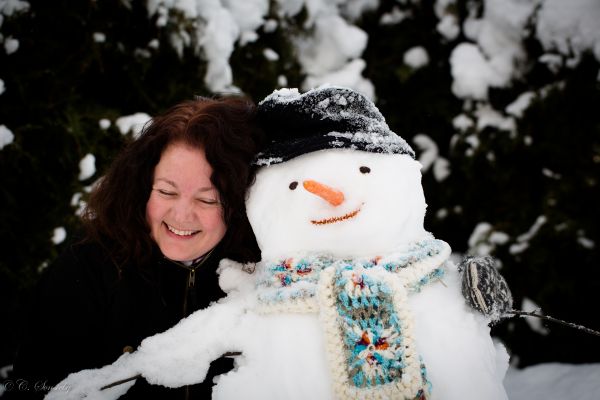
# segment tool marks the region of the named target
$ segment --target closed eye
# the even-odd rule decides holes
[[[162,195],[168,197],[172,197],[176,195],[176,194],[177,193],[168,191],[161,189],[154,189],[156,190]]]
[[[209,205],[213,206],[214,205],[218,205],[219,203],[219,201],[217,200],[204,198],[200,198],[196,200],[205,205]]]

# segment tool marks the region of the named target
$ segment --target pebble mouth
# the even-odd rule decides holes
[[[319,220],[311,220],[311,223],[315,225],[323,225],[335,223],[344,221],[355,217],[361,210],[360,206],[359,208],[351,212],[341,216],[328,218]]]

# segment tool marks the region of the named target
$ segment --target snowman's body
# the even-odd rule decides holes
[[[386,155],[341,149],[316,152],[298,157],[285,163],[262,168],[249,194],[247,209],[264,258],[257,266],[252,278],[241,275],[227,283],[227,267],[222,270],[222,284],[230,292],[236,285],[233,281],[249,279],[261,280],[269,266],[289,257],[320,253],[339,259],[386,257],[390,254],[403,252],[409,244],[432,237],[423,229],[423,220],[426,206],[420,180],[420,165],[408,156]],[[247,286],[253,309],[240,321],[243,338],[238,342],[249,342],[237,369],[220,378],[214,390],[215,398],[279,399],[330,399],[340,395],[333,389],[336,376],[332,373],[330,340],[323,328],[323,318],[320,311],[302,301],[265,302],[265,288],[255,281]],[[488,320],[467,306],[461,294],[459,276],[455,266],[444,257],[439,260],[445,271],[443,278],[425,285],[417,292],[408,292],[408,307],[412,314],[417,352],[423,359],[431,387],[430,399],[507,399],[501,382],[509,360],[503,347],[494,345],[489,334]],[[318,182],[344,194],[344,200],[336,206],[304,188],[305,181]],[[322,224],[313,223],[351,214],[358,209],[360,213],[349,218]],[[361,167],[368,167],[369,173],[361,172]]]
[[[413,314],[416,346],[425,363],[432,390],[429,398],[455,400],[474,399],[507,399],[502,383],[508,360],[503,347],[494,345],[490,339],[488,321],[467,307],[460,293],[460,279],[452,263],[446,263],[447,270],[443,280],[423,288],[420,292],[409,295],[409,304]],[[241,319],[235,329],[242,337],[236,340],[239,344],[237,348],[244,354],[235,370],[219,378],[213,390],[213,399],[332,399],[339,398],[332,390],[332,378],[327,356],[327,339],[324,335],[322,322],[317,312],[281,312],[266,313],[250,311]]]
[[[262,259],[249,274],[234,262],[222,262],[220,284],[228,294],[226,298],[206,309],[195,313],[170,330],[145,340],[137,351],[100,370],[83,372],[70,376],[64,383],[75,387],[71,394],[86,393],[92,398],[115,398],[126,390],[125,385],[103,391],[96,390],[104,384],[139,373],[151,383],[173,387],[202,382],[210,362],[226,352],[239,351],[234,370],[219,377],[213,391],[213,399],[234,400],[369,398],[412,399],[416,397],[447,400],[499,400],[507,398],[501,382],[509,361],[503,346],[494,346],[489,333],[488,320],[468,307],[461,295],[459,275],[454,264],[448,261],[450,249],[445,243],[436,240],[422,228],[426,206],[421,184],[420,164],[407,154],[381,154],[350,149],[329,149],[307,153],[285,162],[261,168],[248,196],[247,211],[262,253]],[[339,266],[361,260],[400,260],[422,241],[437,245],[437,251],[402,264],[397,273],[386,270],[383,263],[355,270],[380,280],[386,286],[402,332],[388,332],[388,336],[401,335],[413,353],[401,360],[407,367],[385,372],[390,383],[363,380],[363,369],[369,377],[368,367],[379,368],[378,359],[371,357],[361,366],[350,355],[352,345],[344,335],[337,297],[343,298],[343,283],[337,274],[354,273]],[[291,258],[312,260],[324,256],[329,262],[316,269],[314,262],[306,263],[312,275],[303,270],[292,277],[279,276],[273,266]],[[379,342],[385,359],[393,348]],[[387,389],[395,385],[401,388],[400,392]],[[402,385],[414,385],[403,393]]]

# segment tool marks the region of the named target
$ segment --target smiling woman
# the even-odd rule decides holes
[[[207,161],[203,150],[191,147],[183,143],[178,142],[170,145],[164,152],[155,170],[152,190],[146,206],[146,215],[152,237],[164,255],[171,260],[192,261],[202,256],[218,244],[227,231],[224,222],[218,194],[211,182],[212,168]]]
[[[250,165],[262,136],[255,122],[255,106],[251,101],[236,96],[219,99],[202,98],[181,103],[151,121],[140,136],[125,148],[93,190],[83,219],[86,229],[85,237],[73,242],[66,251],[44,274],[32,303],[23,339],[14,364],[14,377],[42,390],[16,390],[4,395],[40,399],[47,390],[72,372],[103,365],[125,352],[132,352],[143,339],[174,325],[182,318],[224,295],[217,283],[216,268],[220,259],[225,257],[243,262],[259,259],[258,249],[246,216],[244,202],[246,189],[254,178]],[[205,384],[174,390],[139,382],[128,392],[126,398],[210,398],[212,377]],[[231,359],[219,359],[213,367],[213,374],[221,373],[232,367]]]

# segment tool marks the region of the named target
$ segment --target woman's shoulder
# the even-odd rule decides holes
[[[89,286],[105,285],[109,282],[116,280],[119,274],[119,268],[112,258],[109,250],[99,242],[86,239],[73,239],[62,252],[49,266],[44,272],[41,277],[40,282],[41,287],[60,287],[65,285],[69,285],[73,287],[80,287],[84,290]]]

